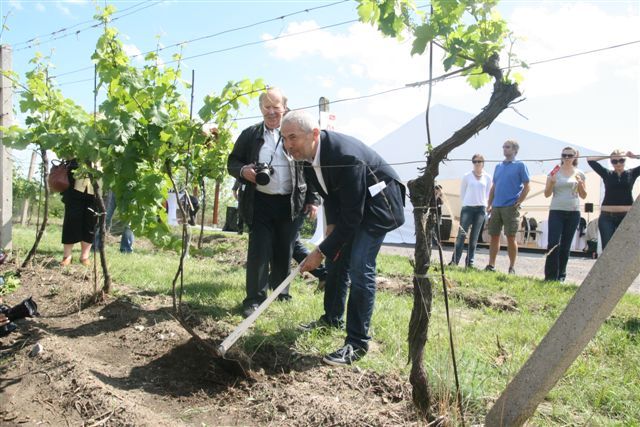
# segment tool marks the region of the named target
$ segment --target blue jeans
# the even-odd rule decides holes
[[[351,284],[347,307],[347,336],[344,344],[350,344],[357,349],[368,350],[368,343],[371,338],[368,334],[375,301],[376,285],[376,258],[384,239],[386,233],[372,233],[361,228],[356,231],[351,243],[348,274],[351,280]],[[342,283],[338,282],[338,286],[344,286]],[[344,268],[338,270],[344,273]],[[346,297],[346,292],[341,293]]]
[[[546,259],[545,264],[545,280],[551,281],[558,280],[564,280],[566,276],[566,268],[570,253],[571,244],[580,220],[580,211],[572,211],[550,210],[548,218],[548,242]]]
[[[603,251],[610,240],[627,213],[626,212],[618,213],[601,212],[600,216],[598,220],[598,224],[600,235],[602,247]]]
[[[105,209],[105,227],[107,233],[111,229],[112,221],[116,208],[116,202],[115,195],[112,191],[108,191],[106,198]],[[120,247],[120,252],[125,253],[129,253],[133,252],[134,235],[127,223],[121,236]],[[100,248],[102,244],[99,231],[95,236],[95,240],[94,245],[96,248]]]
[[[323,319],[328,323],[336,325],[342,323],[345,311],[347,297],[349,290],[349,269],[352,241],[342,247],[339,258],[335,260],[325,259],[327,276],[326,274],[323,305],[324,303],[324,312]]]
[[[465,266],[473,266],[476,247],[483,223],[485,219],[486,210],[484,206],[463,206],[461,210],[460,223],[460,228],[457,237],[452,262],[457,265],[460,261],[466,236],[469,236],[468,251]]]

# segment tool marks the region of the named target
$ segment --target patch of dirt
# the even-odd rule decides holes
[[[451,288],[450,293],[451,297],[456,298],[464,302],[468,307],[472,308],[489,307],[499,311],[516,311],[518,308],[517,301],[509,295],[502,294],[488,295],[482,295],[479,293],[472,290],[459,288]]]
[[[53,262],[42,262],[22,273],[20,289],[4,302],[13,305],[32,294],[42,316],[19,322],[19,330],[0,340],[0,424],[4,426],[33,425],[137,426],[216,425],[276,425],[281,426],[356,425],[417,425],[422,423],[414,412],[407,379],[379,375],[354,368],[340,369],[324,366],[319,357],[300,355],[287,348],[264,348],[252,358],[253,374],[250,379],[234,376],[212,361],[172,316],[170,297],[127,288],[124,284],[117,284],[118,298],[110,296],[102,303],[85,306],[94,286],[90,270],[74,264],[68,270],[55,267]],[[208,319],[195,323],[200,335],[222,340],[229,327]],[[33,358],[28,354],[37,342],[44,349]]]
[[[409,276],[386,276],[388,277],[377,276],[376,279],[376,285],[378,290],[382,290],[394,293],[399,295],[402,294],[413,294],[413,284]]]
[[[194,257],[211,259],[212,258],[217,262],[224,264],[235,266],[242,266],[246,265],[246,245],[237,245],[238,239],[238,235],[227,236],[223,234],[213,234],[203,236],[203,244],[210,244],[207,246],[203,246],[203,249],[197,250],[197,246],[199,237],[199,231],[191,234],[191,247],[190,252]],[[215,244],[211,245],[212,241]]]

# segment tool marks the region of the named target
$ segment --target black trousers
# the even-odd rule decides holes
[[[291,217],[291,195],[269,195],[256,191],[254,198],[253,222],[250,228],[246,275],[246,296],[242,306],[247,307],[253,304],[259,304],[266,299],[267,291],[271,282],[272,289],[276,287],[290,274],[290,266],[293,244],[296,232],[295,224]],[[288,295],[288,288],[281,294]]]
[[[296,262],[297,264],[301,264],[304,259],[308,256],[310,252],[300,240],[300,230],[308,214],[299,214],[294,220],[295,234],[292,251],[292,257]],[[323,263],[319,267],[309,272],[312,275],[322,281],[326,281],[327,275],[327,269]],[[274,290],[281,282],[276,281],[271,275],[269,278],[269,287]]]

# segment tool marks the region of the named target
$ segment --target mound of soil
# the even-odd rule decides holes
[[[21,274],[21,288],[5,302],[15,304],[32,295],[37,302],[41,317],[21,321],[18,331],[0,340],[0,424],[5,426],[20,425],[152,426],[199,425],[408,425],[421,423],[412,408],[410,389],[405,379],[364,372],[357,368],[339,369],[323,366],[319,358],[297,354],[289,349],[265,349],[252,360],[253,372],[250,378],[237,377],[214,363],[172,316],[172,301],[168,296],[145,293],[117,283],[117,297],[109,296],[100,304],[86,304],[94,286],[90,270],[77,265],[62,270],[50,263],[31,268]],[[42,351],[35,355],[30,355],[35,344],[40,344]]]

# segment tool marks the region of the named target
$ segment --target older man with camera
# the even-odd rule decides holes
[[[307,190],[301,163],[295,161],[285,150],[281,141],[279,127],[287,106],[287,99],[279,89],[271,87],[259,96],[259,104],[264,121],[244,129],[236,142],[227,162],[228,172],[242,183],[238,196],[239,212],[244,222],[249,228],[249,240],[246,271],[246,297],[243,302],[243,317],[249,317],[265,299],[270,282],[276,287],[289,275],[292,252],[292,245],[297,231],[294,219],[303,212],[315,217],[318,202],[313,193]],[[281,301],[291,299],[287,289],[277,297]]]

